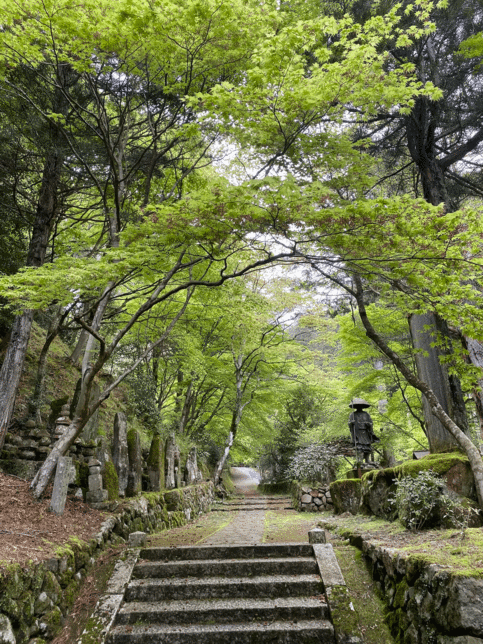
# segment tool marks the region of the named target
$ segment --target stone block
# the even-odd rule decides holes
[[[301,498],[301,503],[305,504],[309,504],[312,503],[312,496],[309,494],[303,494]]]
[[[16,644],[16,639],[12,627],[11,623],[7,616],[3,615],[0,615],[0,644]]]
[[[146,541],[147,536],[146,532],[138,531],[129,534],[128,541],[128,546],[132,548],[136,548],[143,547]]]
[[[95,492],[101,489],[102,489],[102,477],[100,473],[96,474],[90,474],[88,477],[88,481],[89,491],[91,492]]]
[[[86,501],[92,504],[105,503],[108,499],[108,494],[107,490],[100,489],[93,491],[89,490],[86,495]]]
[[[313,545],[314,553],[322,580],[325,588],[326,589],[333,586],[345,586],[345,581],[335,555],[332,545],[330,544],[317,543]]]
[[[314,528],[308,532],[309,543],[314,544],[326,544],[326,533],[324,529],[318,528]]]
[[[62,515],[64,511],[67,494],[67,491],[71,476],[72,460],[70,457],[59,457],[57,463],[56,472],[54,480],[53,489],[50,507],[49,509],[57,515]]]
[[[126,496],[133,497],[141,493],[142,483],[142,457],[140,439],[139,433],[132,428],[127,434],[128,454],[129,463],[128,478],[126,490]]]

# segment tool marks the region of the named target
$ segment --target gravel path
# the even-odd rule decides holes
[[[202,541],[200,545],[252,545],[261,543],[264,531],[264,522],[265,510],[244,510],[242,505],[238,513],[234,519],[229,525]],[[258,496],[256,491],[259,480],[259,475],[255,470],[245,467],[231,468],[232,477],[235,487],[237,495],[246,498],[248,503],[250,498],[256,498],[261,500],[265,497]]]

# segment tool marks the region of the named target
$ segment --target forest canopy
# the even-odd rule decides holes
[[[0,135],[6,143],[0,162],[4,231],[13,254],[1,267],[0,294],[13,331],[0,375],[0,444],[9,426],[31,324],[38,312],[48,312],[50,335],[64,334],[72,344],[72,362],[81,368],[81,392],[69,430],[47,459],[35,484],[35,495],[41,495],[60,455],[67,450],[99,406],[123,380],[142,382],[149,399],[144,411],[149,432],[175,432],[203,445],[213,442],[225,450],[218,463],[217,475],[238,435],[248,457],[289,430],[298,442],[340,435],[344,424],[334,411],[356,395],[388,401],[386,414],[394,446],[403,451],[427,442],[433,452],[459,446],[469,456],[483,500],[483,466],[478,448],[483,406],[480,399],[481,365],[472,357],[483,337],[480,295],[482,260],[479,148],[483,135],[476,124],[480,109],[481,6],[471,25],[462,3],[323,2],[307,3],[185,1],[176,6],[167,0],[69,3],[64,0],[19,4],[6,0],[0,10]],[[312,416],[311,426],[286,420],[301,387],[325,397],[326,412]],[[115,378],[96,396],[91,396],[97,375],[109,366]],[[42,371],[40,367],[30,413],[42,417]],[[428,380],[423,363],[434,353],[440,372]],[[451,86],[436,63],[461,72]],[[446,381],[452,396],[443,401],[435,390]],[[455,10],[463,20],[459,35],[452,30]],[[303,342],[303,328],[314,330],[313,342]],[[374,372],[376,356],[384,366]],[[418,148],[424,130],[424,150]]]

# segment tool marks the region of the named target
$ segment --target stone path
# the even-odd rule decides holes
[[[202,541],[199,545],[234,545],[257,544],[262,542],[264,527],[264,523],[265,509],[255,510],[244,510],[241,504],[238,514],[229,525]],[[258,484],[258,480],[256,472],[249,468],[239,468],[232,468],[232,479],[235,486],[236,494],[244,496],[247,500],[252,499],[258,504],[266,499],[256,495],[256,489]]]

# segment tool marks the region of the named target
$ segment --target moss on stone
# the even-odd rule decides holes
[[[119,495],[119,481],[117,473],[113,461],[106,461],[105,465],[103,477],[104,487],[108,492],[108,499],[111,501],[118,499]]]
[[[153,436],[151,444],[149,455],[147,460],[147,464],[148,468],[153,470],[160,469],[163,462],[164,461],[162,453],[162,444],[161,437],[157,434]]]
[[[422,471],[433,471],[436,475],[441,475],[445,473],[454,466],[461,463],[469,466],[469,462],[466,456],[458,452],[453,452],[449,453],[430,454],[419,460],[410,460],[392,468],[388,468],[381,470],[373,470],[362,475],[362,482],[374,482],[380,478],[384,478],[392,480],[401,478],[407,476],[416,476]]]
[[[358,511],[362,492],[360,479],[341,479],[330,484],[330,491],[334,507],[335,513],[343,513],[348,511],[354,514]]]
[[[393,604],[394,608],[403,608],[405,604],[406,594],[409,588],[406,578],[402,578],[404,579],[396,586],[396,591],[394,597],[394,602]]]
[[[346,639],[350,640],[350,638],[360,636],[360,627],[358,615],[353,606],[346,586],[333,586],[327,591],[330,613],[337,639]]]

